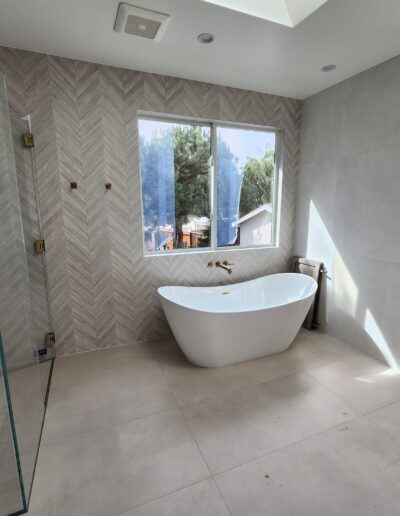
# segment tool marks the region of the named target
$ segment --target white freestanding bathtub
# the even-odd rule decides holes
[[[166,286],[158,289],[163,309],[169,324],[178,343],[188,360],[194,364],[205,367],[217,367],[281,352],[289,348],[301,326],[313,301],[317,286],[316,280],[303,274],[284,273],[267,276],[241,283],[221,286],[203,287]]]

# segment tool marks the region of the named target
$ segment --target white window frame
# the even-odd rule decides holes
[[[137,111],[137,131],[138,135],[137,144],[139,148],[138,159],[140,182],[141,222],[142,244],[143,257],[151,257],[200,253],[232,252],[236,251],[279,248],[279,243],[283,170],[284,129],[276,127],[223,121],[186,116],[185,117],[144,111]],[[142,180],[140,163],[139,126],[139,120],[150,120],[164,122],[209,126],[211,139],[210,188],[210,224],[211,244],[209,247],[146,251],[144,241],[144,215],[142,189]],[[275,133],[275,164],[273,178],[274,188],[272,202],[272,242],[268,244],[245,246],[217,246],[217,220],[215,214],[215,209],[217,205],[216,172],[215,166],[217,149],[216,136],[218,127],[244,129]]]

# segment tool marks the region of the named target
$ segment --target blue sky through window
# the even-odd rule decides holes
[[[259,159],[265,154],[266,150],[275,150],[275,133],[247,129],[235,127],[230,128],[226,127],[220,127],[221,135],[228,145],[231,151],[238,159],[238,166],[241,170],[249,158],[254,158]]]
[[[223,136],[231,151],[238,159],[238,165],[241,170],[249,157],[258,159],[262,157],[267,149],[270,150],[275,150],[275,133],[234,127],[231,128],[223,127]],[[174,125],[169,121],[160,121],[140,119],[140,136],[145,139],[146,143],[151,140],[154,135],[161,130],[169,128]]]

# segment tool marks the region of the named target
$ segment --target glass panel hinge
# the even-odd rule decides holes
[[[55,333],[53,332],[51,332],[46,334],[46,346],[47,348],[52,347],[55,343]]]
[[[30,148],[34,147],[34,137],[32,133],[24,133],[23,136],[23,144],[25,148]]]

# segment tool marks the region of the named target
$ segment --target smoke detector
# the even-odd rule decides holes
[[[123,2],[119,4],[114,30],[118,32],[122,32],[133,35],[146,38],[148,39],[159,40],[164,32],[170,16],[166,14],[135,6]]]

